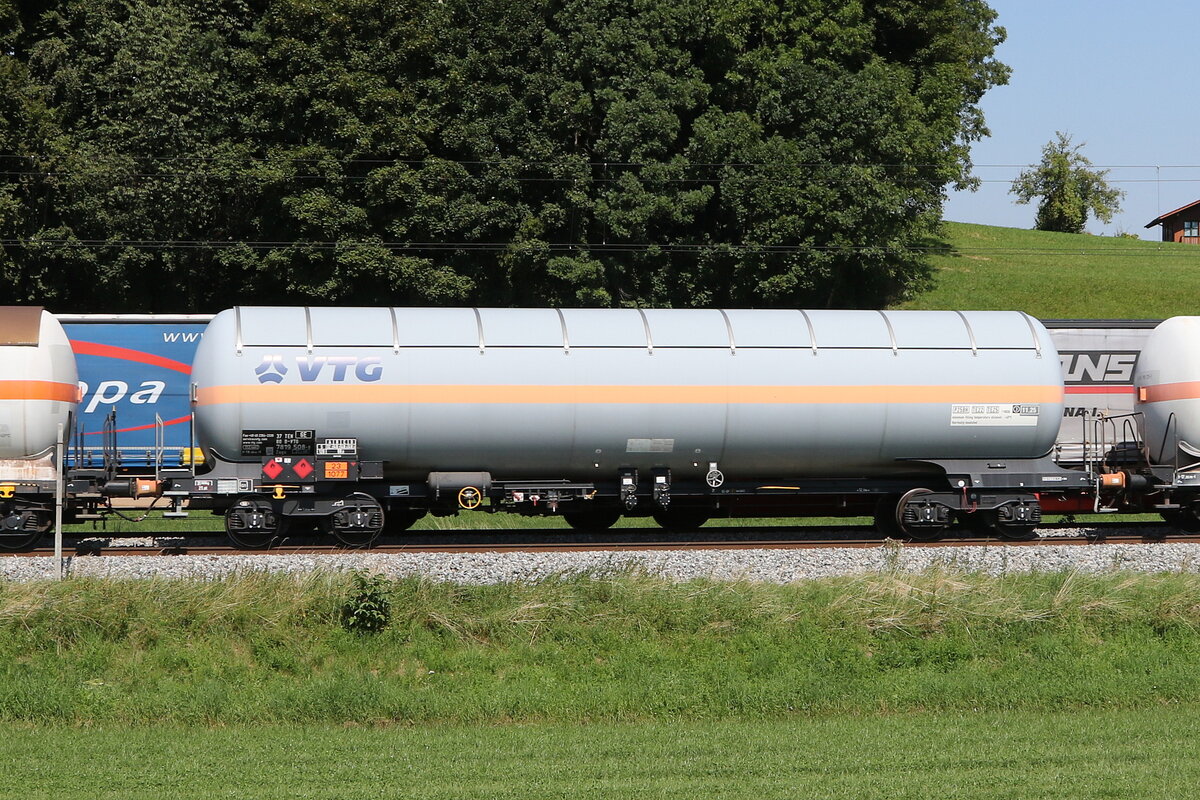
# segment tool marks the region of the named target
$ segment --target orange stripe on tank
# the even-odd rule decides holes
[[[76,384],[48,381],[26,380],[0,380],[0,400],[47,400],[74,403],[79,401],[79,388]]]
[[[613,404],[617,405],[794,404],[864,404],[883,403],[906,404],[957,403],[1062,403],[1063,390],[1055,386],[904,386],[886,385],[854,386],[684,386],[440,385],[287,385],[271,384],[205,387],[197,390],[197,406],[240,403],[252,404],[317,404],[321,403],[362,404]]]
[[[1200,398],[1200,381],[1190,381],[1139,387],[1139,402],[1159,402],[1181,400],[1196,399]]]

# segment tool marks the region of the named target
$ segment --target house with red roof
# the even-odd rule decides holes
[[[1200,199],[1189,204],[1160,216],[1148,223],[1144,228],[1150,228],[1156,225],[1161,225],[1162,241],[1200,244]]]

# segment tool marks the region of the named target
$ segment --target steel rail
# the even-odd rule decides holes
[[[335,544],[285,543],[269,548],[239,549],[229,545],[163,543],[128,545],[85,541],[74,544],[75,557],[101,556],[254,555],[325,555],[363,553],[380,554],[431,553],[475,553],[629,551],[795,549],[866,549],[892,545],[905,548],[968,547],[1030,547],[1120,544],[1200,543],[1200,534],[1164,534],[1161,525],[1158,530],[1139,533],[1106,534],[1102,532],[1082,536],[1040,537],[1024,540],[1004,540],[990,537],[959,538],[930,542],[892,540],[881,538],[784,540],[780,539],[648,541],[553,542],[513,541],[469,544],[404,542],[385,542],[370,548],[358,549]],[[53,554],[53,547],[41,546],[32,549],[2,554],[11,557],[45,557]]]

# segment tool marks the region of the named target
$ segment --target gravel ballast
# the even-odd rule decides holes
[[[235,573],[256,572],[303,573],[319,570],[361,570],[397,578],[422,576],[431,580],[467,584],[538,581],[562,575],[603,574],[633,569],[676,581],[700,578],[781,583],[885,571],[921,572],[937,568],[994,575],[1037,572],[1200,572],[1200,543],[1057,545],[1051,539],[1035,545],[1014,546],[998,543],[985,546],[909,547],[897,544],[863,548],[709,550],[699,549],[636,551],[460,553],[411,553],[389,554],[365,552],[324,555],[280,555],[72,556],[65,558],[66,576],[124,579],[177,578],[218,579]],[[34,557],[0,558],[0,580],[21,581],[52,579],[58,574],[54,558]]]

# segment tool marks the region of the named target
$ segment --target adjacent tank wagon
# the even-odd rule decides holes
[[[1135,376],[1136,412],[1145,428],[1140,433],[1148,473],[1152,476],[1158,495],[1156,508],[1168,522],[1189,531],[1200,531],[1200,347],[1200,316],[1167,318],[1150,334],[1140,355]]]
[[[1200,461],[1200,347],[1200,317],[1174,317],[1163,322],[1151,333],[1141,353],[1135,379],[1137,398],[1136,410],[1144,415],[1146,440],[1150,460],[1154,463],[1189,465]]]
[[[193,365],[195,426],[210,467],[189,489],[226,509],[231,534],[270,536],[292,518],[311,517],[350,542],[373,537],[388,517],[402,526],[425,511],[444,512],[484,503],[493,510],[562,514],[580,527],[604,527],[622,514],[652,514],[669,528],[694,525],[715,514],[878,511],[905,533],[936,535],[958,517],[972,516],[1021,535],[1039,518],[1038,491],[1070,491],[1087,484],[1081,473],[1061,470],[1049,458],[1063,413],[1063,385],[1058,353],[1042,324],[1020,312],[562,309],[241,308],[219,313],[207,328]]]
[[[58,472],[54,459],[55,446],[69,430],[79,397],[75,361],[66,335],[61,325],[52,315],[37,307],[0,307],[0,548],[10,549],[26,545],[51,526]]]

